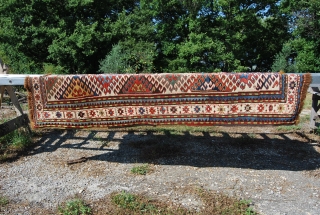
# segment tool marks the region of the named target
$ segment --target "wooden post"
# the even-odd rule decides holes
[[[17,116],[19,116],[23,115],[23,111],[19,103],[14,91],[12,86],[6,86],[7,91],[10,97],[11,101],[13,104],[15,108],[15,110],[17,114]]]
[[[3,96],[5,88],[5,86],[0,86],[0,107],[1,109],[2,99],[3,101]],[[5,64],[2,65],[1,60],[0,61],[0,74],[6,74],[7,70]]]
[[[317,87],[310,87],[308,91],[310,92],[308,93],[312,93],[312,104],[310,120],[310,128],[313,129],[317,128],[316,124],[316,120],[319,119],[319,116],[317,112],[319,111],[320,107],[319,103],[318,105],[320,99],[320,95],[319,88]]]
[[[5,135],[21,127],[26,126],[27,130],[28,128],[29,133],[31,132],[29,126],[28,127],[29,119],[27,114],[24,114],[18,117],[3,123],[4,124],[0,124],[0,137]]]
[[[312,105],[310,121],[310,127],[311,129],[315,129],[316,127],[316,120],[320,118],[319,117],[317,113],[319,109],[318,102],[320,98],[318,95],[314,94],[312,96]]]
[[[1,107],[3,98],[4,90],[5,90],[5,86],[0,86],[0,109]],[[1,66],[0,65],[0,67],[1,67]]]

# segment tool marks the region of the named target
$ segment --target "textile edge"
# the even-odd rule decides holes
[[[301,75],[304,77],[303,86],[301,92],[299,109],[297,113],[297,119],[296,119],[294,124],[297,125],[300,121],[300,114],[303,108],[305,99],[306,99],[307,94],[309,86],[312,81],[312,77],[310,73],[308,73]]]
[[[35,128],[34,115],[33,104],[32,87],[32,78],[29,76],[27,76],[24,81],[24,87],[27,91],[28,106],[29,112],[28,117],[29,115],[30,126],[32,130],[33,130],[37,129]]]

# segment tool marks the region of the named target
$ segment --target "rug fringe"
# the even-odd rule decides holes
[[[307,74],[303,74],[304,78],[303,86],[301,92],[300,101],[300,105],[297,115],[297,119],[295,121],[295,125],[299,124],[300,120],[300,114],[303,108],[305,99],[306,98],[309,86],[312,81],[312,77],[310,73],[305,73]]]
[[[36,130],[35,129],[34,115],[33,104],[32,87],[32,78],[28,76],[27,76],[24,81],[24,87],[27,91],[28,107],[29,111],[28,118],[29,116],[30,126],[32,130]]]

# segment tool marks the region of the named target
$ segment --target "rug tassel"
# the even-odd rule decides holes
[[[310,73],[305,73],[307,74],[303,74],[304,78],[304,81],[303,86],[301,92],[300,101],[300,105],[297,116],[298,116],[296,120],[295,121],[296,126],[300,121],[299,117],[300,119],[300,114],[303,108],[305,99],[307,95],[307,93],[309,86],[312,81],[312,77]]]
[[[27,91],[28,107],[29,111],[29,115],[28,115],[30,123],[30,126],[33,131],[35,129],[34,116],[34,112],[32,102],[33,104],[32,99],[32,87],[30,83],[33,80],[29,77],[30,76],[26,77],[24,83],[24,87]]]

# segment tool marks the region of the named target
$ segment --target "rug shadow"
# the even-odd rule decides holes
[[[98,138],[94,137],[101,132],[93,130],[84,136],[78,136],[76,131],[72,130],[62,131],[55,130],[43,135],[38,141],[38,147],[29,153],[31,155],[46,152],[53,152],[61,148],[75,149],[79,150],[92,150],[102,152],[97,155],[87,157],[88,160],[95,160],[108,162],[127,163],[151,163],[165,165],[184,165],[196,167],[221,167],[244,168],[262,170],[280,170],[297,171],[312,170],[320,168],[320,153],[315,150],[315,146],[309,143],[313,140],[307,140],[305,134],[297,132],[293,134],[299,137],[292,140],[289,132],[267,134],[263,133],[247,133],[205,132],[195,135],[187,131],[178,133],[170,131],[163,131],[162,133],[151,131],[146,132],[136,131],[127,132],[122,136],[116,135],[119,131],[116,130],[104,132],[106,137],[99,137],[98,141],[102,142],[99,147],[91,147],[89,142]],[[113,142],[117,145],[116,149],[109,146],[109,142]]]

